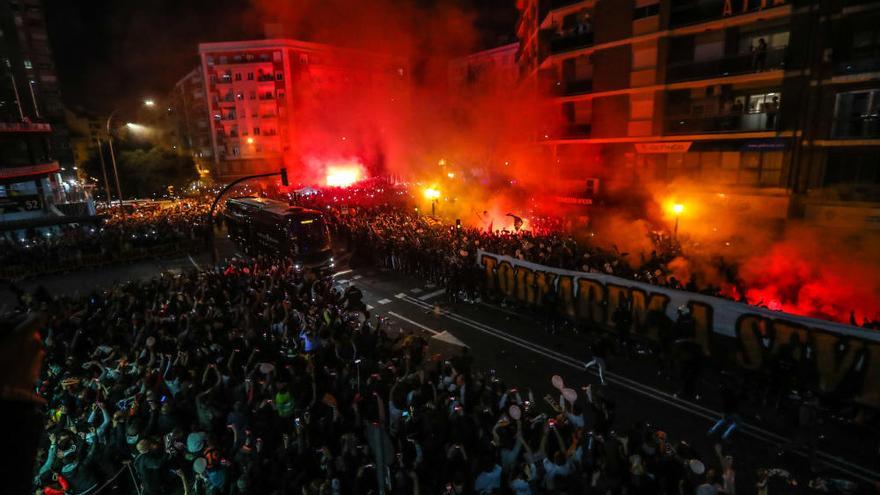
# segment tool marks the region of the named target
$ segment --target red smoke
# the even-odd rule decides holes
[[[527,145],[544,132],[536,123],[561,119],[558,105],[541,104],[534,90],[490,73],[471,86],[449,87],[449,60],[478,50],[474,15],[452,1],[370,0],[299,0],[292,2],[252,0],[263,20],[278,25],[274,35],[383,54],[406,69],[403,79],[392,78],[326,87],[330,94],[302,93],[295,95],[295,131],[288,137],[291,163],[302,163],[301,178],[325,184],[327,164],[346,162],[362,163],[368,175],[391,174],[440,192],[435,205],[438,214],[478,227],[511,228],[511,212],[534,226],[533,214],[560,214],[562,209],[552,196],[569,194],[558,177],[607,177],[612,159],[596,151],[583,152],[560,146],[557,164]],[[749,302],[800,314],[849,322],[849,311],[855,307],[857,320],[877,318],[880,311],[880,267],[876,254],[876,234],[871,242],[850,239],[833,244],[828,233],[782,233],[750,221],[748,212],[761,209],[761,198],[736,204],[724,194],[709,193],[705,184],[626,183],[624,188],[610,192],[603,181],[603,193],[627,200],[598,206],[574,208],[570,224],[582,234],[589,228],[595,235],[591,241],[605,248],[629,253],[627,260],[635,270],[651,252],[651,230],[671,230],[675,219],[664,205],[672,200],[686,205],[680,216],[684,255],[670,265],[676,277],[685,282],[693,274],[700,286],[713,285],[736,299],[742,287]],[[311,73],[308,77],[330,80],[345,76],[329,73]],[[415,192],[421,211],[430,211],[432,204]]]

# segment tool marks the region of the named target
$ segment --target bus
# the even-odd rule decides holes
[[[256,197],[239,197],[227,200],[225,215],[230,237],[248,253],[260,253],[284,256],[293,258],[298,269],[329,269],[333,267],[332,248],[329,230],[322,211],[293,206],[281,201]]]

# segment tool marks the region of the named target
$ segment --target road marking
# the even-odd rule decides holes
[[[367,304],[366,307],[368,311],[370,311],[374,309],[374,306]]]
[[[361,274],[357,274],[352,277],[353,280],[357,280],[361,278],[362,278],[362,276]]]
[[[395,297],[399,299],[402,299],[408,296],[406,294],[401,292],[401,293],[396,294]]]
[[[409,291],[415,294],[418,294],[422,292],[422,289],[420,288],[414,288]]]
[[[387,299],[382,299],[377,301],[378,304],[384,305],[392,302],[391,300],[386,298]]]
[[[338,276],[344,275],[345,274],[350,273],[354,270],[349,269],[348,270],[344,270],[337,272],[332,275],[334,278]]]
[[[193,255],[188,255],[188,258],[189,260],[197,270],[201,270],[201,268],[198,263],[196,263],[192,256]]]
[[[394,312],[388,312],[388,314],[419,328],[428,332],[435,336],[441,334],[441,332],[436,331],[428,327],[408,318],[398,314]]]
[[[721,413],[698,404],[681,399],[665,392],[606,370],[605,375],[608,381],[637,393],[644,395],[712,422],[721,417]],[[490,335],[583,372],[583,362],[566,355],[512,335],[507,334],[495,328],[443,309],[440,314],[483,333]],[[816,451],[817,455],[836,470],[867,483],[872,483],[880,477],[879,473],[836,456],[820,451]],[[790,439],[753,425],[742,422],[740,430],[751,438],[773,444],[788,444]],[[417,299],[404,296],[404,301],[424,309],[433,309],[432,306]],[[798,450],[797,454],[806,458],[805,453]],[[591,374],[596,375],[596,371],[590,370]]]
[[[421,296],[417,299],[424,301],[436,297],[445,293],[447,291],[444,289],[440,289]]]

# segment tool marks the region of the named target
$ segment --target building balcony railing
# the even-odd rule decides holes
[[[771,5],[763,5],[771,2],[761,0],[720,0],[706,0],[679,7],[673,7],[670,16],[670,27],[677,27],[689,25],[762,11],[767,11],[775,7]],[[725,16],[725,2],[731,2],[732,10],[731,15]],[[777,6],[784,6],[784,3]]]
[[[670,134],[730,133],[735,132],[751,132],[774,131],[778,124],[778,113],[752,113],[748,114],[724,114],[705,116],[684,116],[667,118],[665,124],[665,133]]]
[[[762,57],[755,53],[745,53],[713,60],[696,62],[691,61],[674,63],[667,65],[667,82],[674,82],[726,76],[774,70],[780,70],[784,68],[786,48],[770,49]]]
[[[880,71],[880,57],[864,57],[849,61],[839,62],[834,66],[834,73],[838,75],[846,75]]]
[[[550,52],[554,54],[561,53],[591,46],[594,44],[594,33],[592,32],[569,35],[559,35],[551,39],[550,44]]]
[[[559,96],[569,96],[587,93],[591,92],[593,87],[593,83],[592,79],[564,81],[555,87],[556,94]]]
[[[576,124],[568,124],[563,126],[551,135],[547,135],[545,139],[585,139],[590,137],[591,133],[591,124]]]
[[[47,133],[52,131],[51,125],[47,123],[19,122],[0,122],[0,133],[31,132],[36,132]]]
[[[257,81],[262,82],[271,82],[275,80],[273,75],[269,74],[265,74],[263,75],[258,75],[257,77]]]
[[[260,101],[261,100],[271,100],[275,98],[274,95],[270,94],[263,94],[259,96]]]
[[[866,114],[858,117],[838,119],[833,122],[832,133],[832,138],[845,139],[873,139],[880,138],[880,114]]]

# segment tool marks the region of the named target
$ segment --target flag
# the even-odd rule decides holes
[[[507,216],[513,217],[514,221],[514,227],[516,231],[519,231],[523,224],[523,220],[522,218],[511,213],[508,213]]]

